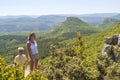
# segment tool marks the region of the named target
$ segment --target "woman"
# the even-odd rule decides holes
[[[30,70],[32,71],[37,69],[38,62],[39,56],[37,46],[36,40],[35,33],[30,33],[28,37],[27,45],[26,46],[27,50],[30,60]]]

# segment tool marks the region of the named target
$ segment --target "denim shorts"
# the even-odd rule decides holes
[[[32,54],[32,57],[33,61],[36,60],[40,59],[39,58],[39,54]]]

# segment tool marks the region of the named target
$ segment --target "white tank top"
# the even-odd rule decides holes
[[[34,43],[30,41],[29,41],[32,54],[38,54],[37,44],[35,40]]]

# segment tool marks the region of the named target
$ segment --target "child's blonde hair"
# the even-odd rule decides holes
[[[24,50],[24,48],[22,47],[18,47],[18,52],[20,50]]]

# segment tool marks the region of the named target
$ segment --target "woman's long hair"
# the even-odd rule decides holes
[[[34,32],[33,32],[29,34],[28,39],[30,41],[32,36],[34,36],[36,40],[36,37]]]

